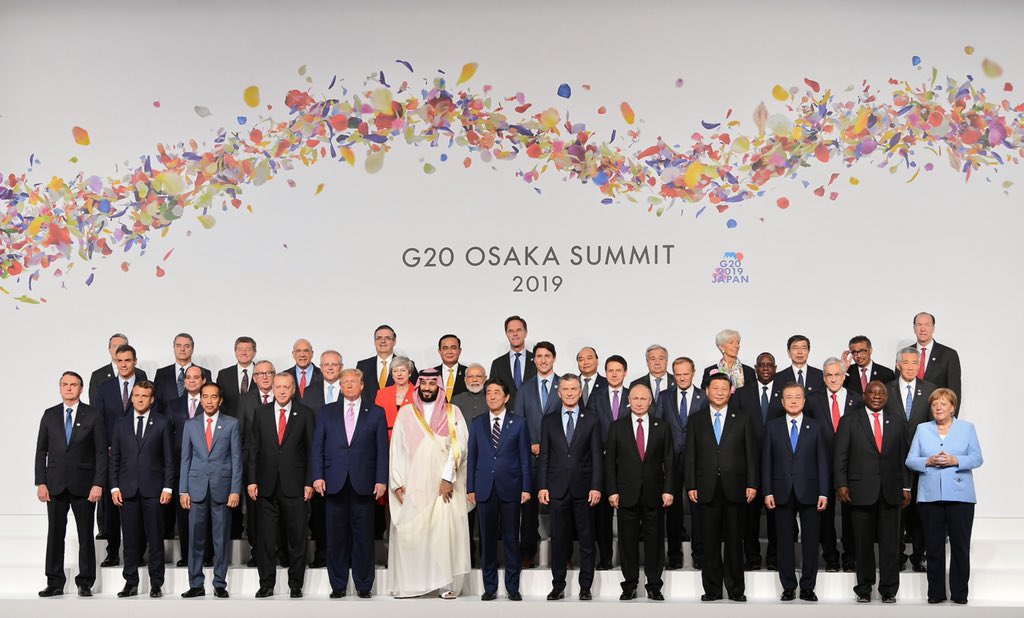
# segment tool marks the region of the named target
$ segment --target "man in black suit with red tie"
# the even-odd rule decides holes
[[[931,383],[937,388],[950,388],[957,395],[958,403],[953,415],[957,416],[963,404],[960,360],[956,350],[934,341],[935,318],[931,313],[921,312],[914,317],[914,328],[917,341],[915,346],[921,355],[918,375],[919,379]]]
[[[148,381],[141,381],[134,386],[132,393],[133,414],[120,420],[114,429],[110,452],[110,485],[113,504],[120,509],[124,541],[124,563],[123,574],[126,584],[117,596],[121,598],[137,596],[139,584],[138,567],[144,548],[148,548],[148,569],[150,580],[150,598],[161,598],[164,580],[163,505],[169,504],[175,479],[175,459],[172,452],[172,426],[167,416],[154,412],[154,385]]]
[[[731,382],[727,373],[710,374],[706,392],[709,400],[708,410],[690,416],[686,438],[684,472],[688,499],[700,509],[703,555],[702,579],[704,591],[701,601],[713,601],[722,599],[723,580],[730,600],[746,602],[743,563],[744,520],[750,504],[757,496],[760,483],[759,464],[759,450],[749,414],[730,403]],[[724,561],[722,550],[723,537],[725,542]]]
[[[158,411],[165,404],[183,395],[185,391],[184,386],[184,373],[193,364],[192,359],[194,351],[194,339],[189,333],[180,333],[173,339],[175,362],[157,370],[154,380]],[[201,368],[206,383],[212,382],[212,375],[209,369]]]
[[[234,351],[237,363],[219,370],[215,382],[220,386],[224,400],[221,411],[230,416],[238,418],[240,397],[252,387],[254,367],[253,361],[257,350],[255,339],[247,336],[240,336],[235,340]],[[235,511],[236,515],[240,511]]]
[[[538,468],[538,499],[541,504],[548,505],[551,531],[551,550],[552,587],[547,600],[563,599],[566,582],[566,565],[572,554],[573,529],[579,538],[580,551],[579,600],[590,600],[595,564],[593,509],[600,502],[603,485],[603,447],[600,428],[596,415],[585,413],[582,406],[580,382],[577,376],[566,373],[559,382],[558,393],[561,404],[561,413],[545,415],[541,424],[541,444]]]
[[[643,538],[645,559],[644,570],[648,598],[653,601],[663,601],[662,585],[665,539],[663,509],[671,506],[673,500],[674,466],[672,437],[667,424],[648,414],[653,404],[652,390],[642,383],[630,388],[630,414],[621,417],[610,427],[606,445],[605,462],[606,491],[610,505],[617,510],[619,521],[619,545],[623,580],[620,600],[636,599],[639,576],[639,545]]]
[[[493,360],[488,375],[492,379],[499,379],[510,387],[510,397],[507,407],[511,410],[514,406],[516,394],[524,381],[536,375],[536,369],[533,358],[533,353],[526,349],[526,339],[528,335],[528,329],[526,320],[516,314],[507,318],[504,323],[505,334],[511,350]]]
[[[871,341],[867,336],[859,335],[850,339],[848,350],[842,353],[843,364],[848,365],[847,376],[844,386],[846,390],[862,396],[868,383],[876,380],[886,384],[895,379],[895,373],[887,367],[873,362],[872,357],[873,350]],[[853,364],[849,363],[852,356]]]
[[[601,429],[602,443],[606,445],[608,432],[613,422],[629,414],[628,388],[624,384],[628,368],[627,361],[622,356],[613,354],[606,359],[605,366],[608,385],[601,393],[592,396],[586,410],[596,416]],[[596,570],[608,570],[612,568],[613,548],[613,526],[615,511],[606,500],[602,500],[596,508],[595,534],[598,550]]]
[[[905,465],[908,449],[905,420],[899,415],[884,411],[887,401],[886,386],[875,380],[868,384],[864,399],[866,408],[846,415],[841,420],[834,441],[834,482],[839,500],[851,505],[853,530],[856,547],[856,563],[857,583],[854,589],[858,603],[869,603],[875,580],[875,542],[878,542],[878,589],[883,603],[895,603],[900,583],[899,569],[900,541],[900,510],[910,504],[910,472]]]
[[[80,401],[84,385],[80,374],[67,370],[61,376],[59,383],[62,403],[46,410],[41,418],[35,453],[35,482],[39,501],[46,503],[48,523],[45,569],[48,585],[38,593],[40,597],[62,596],[66,582],[64,566],[64,551],[68,509],[74,513],[79,545],[79,572],[75,579],[80,596],[92,596],[91,590],[96,574],[95,544],[92,537],[94,524],[94,505],[100,499],[107,481],[108,449],[103,415],[100,411]]]

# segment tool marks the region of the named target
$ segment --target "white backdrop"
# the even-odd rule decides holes
[[[80,263],[60,280],[45,273],[32,289],[46,304],[0,303],[6,328],[0,365],[6,414],[0,482],[3,513],[39,513],[32,486],[32,457],[39,413],[58,401],[57,376],[67,367],[87,375],[106,360],[106,339],[115,330],[128,333],[148,373],[172,361],[172,336],[182,330],[195,335],[197,362],[215,371],[233,362],[232,341],[242,333],[256,338],[261,356],[287,368],[293,339],[307,336],[316,350],[341,349],[347,366],[372,354],[372,329],[387,322],[398,331],[398,348],[422,365],[436,363],[436,337],[451,330],[463,337],[463,361],[488,363],[505,348],[501,320],[516,312],[529,320],[530,344],[549,339],[559,348],[557,371],[575,370],[575,353],[583,344],[627,356],[631,378],[643,373],[643,349],[656,341],[704,366],[718,360],[713,337],[723,327],[743,332],[742,359],[749,364],[764,349],[786,367],[785,340],[796,332],[811,337],[813,364],[840,353],[851,335],[866,334],[875,342],[875,360],[890,365],[897,348],[912,341],[911,316],[922,309],[938,315],[936,339],[959,350],[964,368],[965,416],[977,424],[987,462],[977,474],[980,516],[1022,517],[1024,502],[1012,488],[1012,453],[1024,427],[1005,386],[1014,380],[1013,360],[1024,339],[1010,317],[1023,300],[1019,281],[1020,165],[976,172],[969,182],[942,157],[918,151],[916,160],[936,167],[916,180],[863,160],[850,169],[834,162],[800,172],[812,187],[785,178],[766,185],[766,194],[719,214],[705,204],[673,206],[660,218],[625,200],[603,206],[597,189],[550,171],[531,186],[514,174],[532,167],[526,160],[461,165],[465,150],[397,145],[377,175],[330,160],[282,174],[262,187],[245,187],[242,200],[254,211],[215,212],[217,226],[205,231],[190,212],[162,238],[155,234],[149,252]],[[536,110],[554,106],[596,131],[601,140],[626,126],[615,111],[623,100],[636,109],[643,146],[659,137],[685,145],[702,120],[721,121],[727,108],[751,131],[751,114],[760,101],[781,112],[770,90],[812,78],[838,93],[865,80],[884,92],[888,78],[925,83],[932,68],[961,81],[969,73],[996,96],[1021,73],[1024,43],[1017,34],[1022,8],[1015,2],[976,2],[969,11],[985,21],[984,31],[966,32],[963,6],[916,2],[845,5],[815,2],[717,4],[588,2],[573,6],[530,0],[487,9],[467,3],[417,3],[391,8],[349,2],[255,3],[2,3],[0,118],[0,171],[22,173],[33,155],[39,160],[30,174],[39,183],[80,173],[114,176],[160,142],[213,138],[218,127],[234,127],[239,114],[259,115],[242,102],[242,90],[255,83],[282,120],[284,93],[298,87],[320,98],[334,74],[350,89],[361,90],[365,76],[382,68],[392,82],[432,77],[442,67],[453,82],[466,61],[481,66],[469,86],[491,85],[495,97],[524,92]],[[647,245],[674,244],[670,265],[577,267],[567,264],[572,245]],[[470,267],[461,258],[470,246],[555,247],[561,266]],[[457,259],[451,268],[406,268],[400,256],[407,247],[451,247]],[[711,284],[711,273],[729,251],[743,253],[748,284]],[[513,292],[514,276],[562,276],[558,292]],[[840,172],[835,202],[810,192],[833,172]],[[1003,63],[1006,75],[986,79],[980,65],[986,56]],[[88,128],[93,144],[79,147],[70,137],[73,125]],[[562,81],[574,88],[569,101],[555,95]],[[25,284],[4,280],[3,286],[21,295]],[[408,60],[417,70],[413,77],[395,59]],[[211,117],[196,116],[195,105],[208,106]],[[93,285],[83,285],[90,267],[96,267]],[[775,207],[780,196],[792,202],[786,211]],[[296,70],[305,64],[312,86]]]

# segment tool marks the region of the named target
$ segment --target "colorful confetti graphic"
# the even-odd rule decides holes
[[[940,80],[934,68],[929,82],[918,84],[890,79],[882,90],[863,82],[838,94],[807,77],[801,87],[774,86],[769,104],[762,102],[752,110],[753,131],[744,131],[730,108],[721,119],[704,120],[685,147],[664,142],[642,143],[636,112],[626,100],[617,103],[626,135],[601,138],[569,114],[554,108],[538,109],[521,93],[505,98],[493,98],[487,85],[479,92],[459,86],[472,81],[480,67],[468,62],[451,89],[444,74],[422,79],[422,87],[412,88],[413,64],[399,59],[395,71],[408,78],[392,87],[381,70],[367,78],[359,92],[348,92],[335,77],[326,91],[342,91],[337,98],[316,98],[308,91],[292,90],[286,94],[287,120],[262,119],[247,128],[247,116],[236,117],[241,129],[220,129],[210,145],[193,139],[174,145],[162,145],[117,179],[83,174],[44,182],[25,173],[0,175],[0,276],[28,289],[43,272],[64,278],[77,261],[90,261],[100,256],[141,254],[176,221],[194,212],[205,229],[215,227],[214,210],[242,207],[242,189],[263,184],[295,167],[332,159],[374,173],[381,169],[386,155],[395,146],[431,147],[464,154],[463,165],[515,160],[515,174],[531,185],[549,170],[597,189],[605,205],[620,199],[646,203],[648,210],[661,216],[675,202],[711,205],[721,213],[738,204],[764,195],[766,186],[782,178],[795,179],[819,198],[837,199],[838,170],[825,185],[812,188],[800,175],[807,167],[848,168],[861,162],[908,173],[910,183],[935,167],[931,160],[947,157],[951,167],[969,180],[978,171],[1019,163],[1024,153],[1024,106],[998,97],[1014,89],[1009,82],[993,92],[974,83],[974,78]],[[250,85],[240,97],[248,108],[260,106],[261,89]],[[1001,66],[986,58],[980,68],[989,79],[1002,76]],[[91,144],[87,129],[75,126],[71,136],[79,148]],[[571,100],[572,85],[560,84],[556,95]],[[209,108],[195,106],[197,116],[210,116]],[[788,197],[776,198],[778,208],[788,208]],[[33,303],[38,301],[23,293],[16,300]],[[436,166],[426,162],[422,171],[433,174]]]

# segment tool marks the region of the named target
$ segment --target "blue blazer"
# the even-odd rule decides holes
[[[974,425],[967,421],[957,419],[953,421],[945,440],[939,436],[935,421],[920,424],[917,428],[906,462],[907,467],[919,474],[917,502],[950,501],[976,503],[976,497],[973,479],[973,469],[981,466],[984,461]],[[925,460],[941,451],[957,456],[958,466],[942,468],[926,467]]]
[[[672,434],[674,449],[678,459],[682,455],[685,443],[685,434],[689,415],[695,412],[703,411],[709,406],[706,394],[703,390],[695,387],[692,398],[689,404],[686,417],[681,417],[678,404],[679,396],[679,390],[677,386],[673,386],[663,393],[667,397],[660,397],[654,411],[655,417],[666,421]]]
[[[114,431],[109,460],[110,472],[110,489],[118,487],[124,498],[132,498],[138,495],[144,498],[158,498],[164,488],[173,489],[175,473],[175,460],[172,450],[172,428],[168,418],[151,410],[141,443],[137,442],[135,413],[120,420]]]
[[[521,417],[526,419],[529,430],[529,438],[532,444],[540,444],[541,434],[541,422],[544,415],[554,412],[558,412],[561,404],[557,391],[559,380],[557,374],[552,374],[546,406],[542,406],[539,391],[540,377],[536,376],[524,381],[518,390],[512,412]]]
[[[483,414],[473,419],[469,436],[467,493],[475,493],[477,501],[488,501],[494,493],[501,502],[519,502],[523,492],[532,492],[531,464],[533,459],[530,451],[531,443],[525,419],[506,410],[498,446],[494,449],[491,436],[492,414]]]
[[[344,415],[345,398],[341,397],[335,402],[324,406],[319,410],[314,431],[311,459],[311,475],[313,480],[325,480],[327,494],[335,494],[341,491],[348,479],[355,493],[365,496],[373,494],[375,484],[388,484],[389,466],[389,448],[386,417],[383,409],[372,403],[363,390],[351,445],[348,441]]]
[[[831,455],[821,423],[805,414],[800,427],[796,451],[792,450],[789,433],[791,426],[789,416],[773,419],[767,423],[761,451],[762,461],[762,495],[773,495],[777,504],[785,505],[794,493],[799,504],[816,504],[819,496],[829,496],[831,492]]]
[[[119,420],[126,416],[132,407],[129,394],[129,400],[127,408],[122,402],[121,383],[118,376],[105,381],[98,387],[97,400],[93,406],[101,411],[104,417],[104,425],[106,432],[106,444],[111,444],[114,430]],[[135,384],[145,379],[145,374],[136,369],[135,376]]]
[[[179,489],[180,494],[189,494],[191,501],[202,502],[209,495],[216,503],[226,503],[230,494],[241,494],[242,476],[242,455],[239,422],[221,411],[213,434],[212,449],[207,449],[205,433],[206,422],[205,413],[197,412],[196,416],[185,424],[182,443]]]

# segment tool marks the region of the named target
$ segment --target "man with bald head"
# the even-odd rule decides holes
[[[292,354],[295,364],[287,371],[294,374],[296,381],[296,393],[300,399],[305,396],[306,389],[315,383],[322,381],[322,370],[312,363],[314,350],[309,340],[300,337],[293,345]]]
[[[590,396],[594,394],[601,394],[606,387],[608,383],[606,378],[598,373],[599,361],[596,350],[593,347],[587,346],[580,349],[576,357],[579,371],[579,375],[581,382],[581,401],[584,408],[589,405]]]

